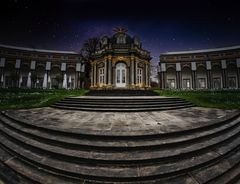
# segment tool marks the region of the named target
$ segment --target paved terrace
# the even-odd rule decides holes
[[[168,111],[126,113],[114,113],[108,112],[104,113],[100,112],[73,111],[56,109],[48,107],[43,108],[28,109],[16,110],[10,110],[6,112],[18,120],[33,124],[39,126],[70,132],[75,132],[84,134],[107,135],[142,135],[158,133],[165,133],[185,130],[203,126],[221,121],[231,116],[238,111],[234,110],[223,110],[219,109],[195,107]]]

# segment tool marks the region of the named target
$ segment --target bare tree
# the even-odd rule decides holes
[[[97,50],[97,47],[98,49],[100,43],[100,39],[96,37],[92,38],[91,38],[87,40],[84,42],[83,47],[80,52],[81,56],[84,61],[89,62],[95,58],[93,56],[94,54]]]
[[[86,78],[90,79],[89,78],[91,67],[90,61],[94,60],[94,54],[97,50],[100,44],[100,39],[96,37],[92,37],[94,38],[90,38],[84,42],[83,46],[80,52],[80,55],[82,59],[85,63],[85,78]]]

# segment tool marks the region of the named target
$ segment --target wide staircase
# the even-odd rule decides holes
[[[82,97],[66,98],[50,106],[52,107],[61,109],[72,110],[90,111],[109,112],[130,112],[151,111],[155,111],[175,109],[185,108],[195,106],[190,102],[179,98],[161,97],[153,91],[147,90],[93,90],[84,96]]]
[[[107,89],[105,90],[91,90],[85,95],[90,96],[158,96],[160,95],[155,92],[151,90],[136,90],[120,89]]]
[[[205,124],[201,126],[177,132],[153,134],[131,135],[119,136],[121,135],[103,135],[83,134],[51,129],[40,126],[34,125],[27,121],[17,119],[7,112],[3,112],[0,116],[0,177],[4,183],[8,184],[31,183],[40,183],[45,184],[52,183],[56,184],[97,183],[143,183],[176,184],[226,184],[239,183],[240,173],[240,117],[238,111],[221,119],[223,120],[210,124]]]

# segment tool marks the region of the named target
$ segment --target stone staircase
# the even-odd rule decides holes
[[[240,114],[236,112],[221,120],[215,123],[181,131],[165,133],[140,135],[105,135],[83,134],[41,127],[22,120],[17,119],[5,112],[0,115],[0,177],[3,182],[16,184],[23,183],[40,183],[44,184],[51,183],[57,184],[96,183],[136,183],[203,184],[222,184],[239,183],[240,173]]]
[[[109,97],[101,96],[84,96],[82,97],[66,98],[50,106],[52,107],[61,109],[74,110],[88,111],[111,112],[132,112],[151,111],[155,111],[175,109],[185,108],[195,106],[191,102],[178,98],[174,98],[154,96],[136,96],[120,97],[112,96],[114,97],[107,96]]]
[[[151,90],[136,90],[120,89],[107,89],[105,90],[91,90],[85,95],[90,96],[158,96],[160,95]]]

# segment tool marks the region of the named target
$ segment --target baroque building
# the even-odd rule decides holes
[[[84,77],[85,68],[85,64],[80,59],[79,53],[70,51],[62,51],[48,50],[28,48],[5,45],[0,45],[0,87],[7,88],[11,87],[34,88],[43,88],[47,89],[52,88],[66,88],[71,89],[83,87],[82,83],[80,79]]]
[[[105,36],[101,38],[99,46],[97,50],[94,54],[94,59],[91,63],[91,89],[119,89],[117,88],[126,89],[146,89],[150,88],[150,59],[151,61],[150,53],[142,48],[142,45],[138,38],[129,36],[130,35],[126,34],[127,30],[122,28],[117,28],[114,35],[110,37]]]
[[[159,85],[161,89],[235,89],[240,88],[240,46],[234,46],[230,47],[212,49],[198,50],[188,51],[170,52],[164,53],[160,55],[160,60],[158,68],[159,80]]]

